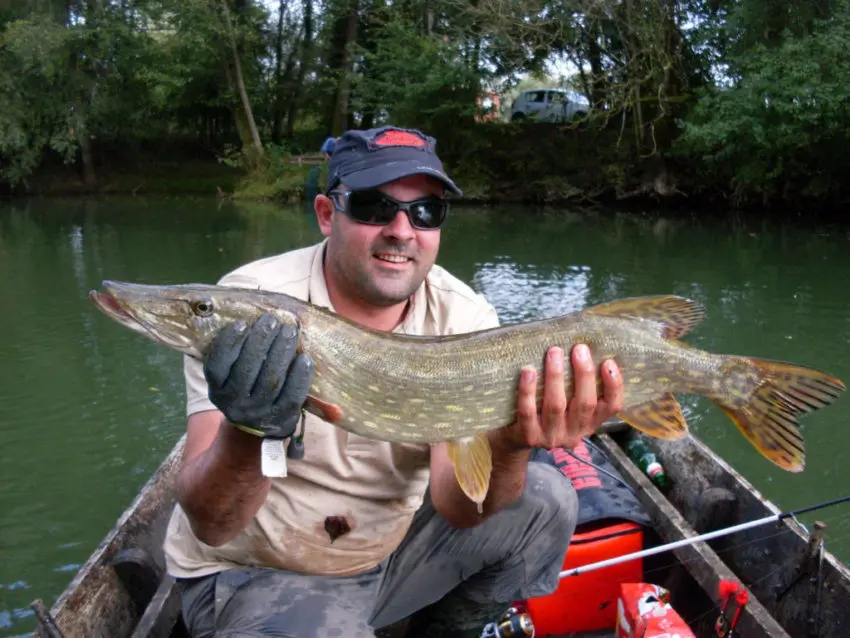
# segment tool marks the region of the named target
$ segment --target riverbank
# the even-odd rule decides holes
[[[214,157],[204,160],[145,162],[143,166],[127,163],[100,167],[97,184],[92,186],[85,183],[73,166],[52,166],[41,169],[23,184],[7,193],[11,197],[36,197],[110,195],[193,195],[228,194],[232,193],[245,178],[245,172],[218,163]]]
[[[815,194],[806,187],[805,175],[771,189],[746,189],[729,175],[710,171],[697,160],[672,153],[640,159],[632,139],[617,130],[579,126],[539,124],[483,125],[442,136],[438,148],[450,173],[465,192],[460,204],[510,204],[562,206],[602,206],[629,209],[661,208],[668,211],[743,212],[844,217],[850,192],[846,186]],[[101,153],[96,186],[85,185],[78,167],[57,163],[45,165],[25,183],[4,193],[8,196],[129,195],[137,196],[202,194],[243,201],[303,202],[324,185],[327,163],[311,155],[306,158],[280,147],[270,147],[263,167],[248,170],[238,153],[220,154],[210,150],[163,147],[137,154],[105,150]],[[301,144],[294,152],[310,148],[310,144]]]

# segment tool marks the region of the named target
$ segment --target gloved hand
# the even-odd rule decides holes
[[[289,324],[282,325],[272,314],[264,314],[251,327],[243,322],[236,322],[225,327],[213,341],[204,364],[204,374],[208,384],[210,399],[233,425],[262,437],[282,439],[292,436],[300,419],[302,406],[308,394],[314,371],[312,359],[305,353],[296,356],[298,337],[296,326]]]

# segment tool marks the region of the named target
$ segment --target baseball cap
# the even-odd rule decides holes
[[[365,130],[348,130],[338,138],[329,164],[328,178],[325,190],[326,194],[342,182],[353,191],[373,189],[392,181],[416,174],[430,175],[438,179],[455,195],[461,196],[462,192],[446,173],[435,149],[437,140],[416,130],[387,126]]]

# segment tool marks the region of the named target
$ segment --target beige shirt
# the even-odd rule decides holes
[[[384,442],[351,434],[309,413],[305,424],[305,457],[301,460],[288,460],[288,476],[272,480],[267,499],[243,532],[220,548],[207,545],[196,538],[181,507],[176,505],[170,521],[164,545],[168,573],[178,577],[196,577],[242,565],[265,566],[318,574],[349,575],[371,569],[385,559],[400,543],[422,501],[429,478],[430,446]],[[406,317],[394,332],[416,335],[440,335],[461,333],[498,326],[498,318],[494,308],[472,289],[440,267],[435,265],[414,295]],[[332,310],[321,261],[326,241],[319,244],[249,263],[224,276],[219,284],[282,292]],[[184,361],[188,414],[217,408],[209,401],[201,363],[186,356]],[[326,517],[344,517],[351,530],[332,542],[325,528]]]

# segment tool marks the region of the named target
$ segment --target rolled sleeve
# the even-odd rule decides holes
[[[209,388],[203,372],[203,364],[199,361],[185,354],[183,364],[186,392],[186,411],[187,417],[199,412],[219,409],[209,400]]]

